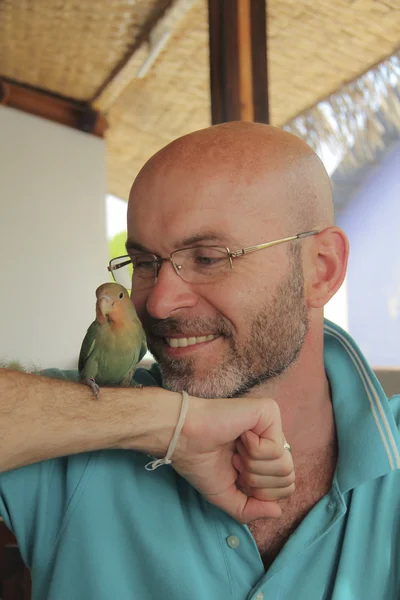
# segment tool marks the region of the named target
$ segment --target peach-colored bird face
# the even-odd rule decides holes
[[[98,319],[103,322],[107,319],[115,323],[123,321],[127,315],[130,315],[135,312],[134,306],[131,302],[128,292],[123,286],[116,283],[108,283],[100,285],[96,292],[97,301],[96,308],[96,314]]]

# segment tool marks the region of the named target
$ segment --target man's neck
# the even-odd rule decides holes
[[[323,343],[322,338],[319,343],[314,340],[314,344],[305,345],[296,363],[283,375],[253,390],[252,396],[272,397],[278,404],[280,409],[284,434],[292,449],[293,455],[299,458],[318,451],[334,443],[336,439],[336,431],[329,382],[325,373],[323,357]],[[313,349],[307,353],[307,347]]]
[[[306,459],[310,455],[321,451],[336,442],[336,429],[330,393],[329,383],[324,373],[321,387],[311,390],[308,395],[304,395],[294,390],[287,395],[285,391],[277,396],[276,400],[280,408],[284,434],[291,446],[294,457]]]

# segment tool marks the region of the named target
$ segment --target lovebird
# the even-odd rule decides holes
[[[81,347],[78,366],[81,382],[90,386],[96,398],[98,398],[99,386],[135,386],[132,377],[137,364],[143,357],[147,350],[146,337],[140,321],[126,289],[117,283],[104,283],[96,291],[96,319],[89,327]]]

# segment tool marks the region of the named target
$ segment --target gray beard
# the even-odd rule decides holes
[[[278,286],[273,300],[264,304],[249,323],[249,335],[247,340],[238,345],[233,327],[227,319],[220,317],[213,319],[200,318],[188,319],[177,319],[169,318],[162,321],[157,321],[149,318],[144,324],[150,350],[158,362],[162,371],[163,385],[166,389],[179,392],[185,390],[192,396],[208,398],[244,396],[257,386],[283,374],[298,359],[308,328],[308,318],[304,295],[304,279],[299,255],[292,257],[292,266],[288,277]],[[168,332],[191,334],[205,331],[224,336],[228,344],[228,352],[222,361],[217,363],[204,374],[195,376],[195,362],[191,359],[174,359],[165,356],[162,351],[163,341],[153,335],[162,336]]]

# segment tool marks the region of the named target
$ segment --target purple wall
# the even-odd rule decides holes
[[[400,366],[400,144],[382,160],[380,165],[370,172],[360,188],[344,210],[337,215],[337,224],[344,229],[349,238],[351,247],[348,274],[348,303],[349,331],[359,345],[372,366]]]

